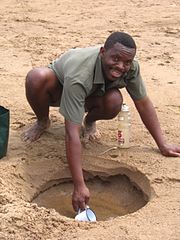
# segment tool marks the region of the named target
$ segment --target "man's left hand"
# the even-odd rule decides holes
[[[161,148],[160,146],[160,150],[162,154],[162,155],[166,156],[175,157],[180,157],[180,146],[178,145],[168,144],[163,145]]]

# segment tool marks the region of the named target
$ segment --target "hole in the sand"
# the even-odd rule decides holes
[[[136,211],[144,206],[147,202],[147,197],[142,190],[135,186],[126,175],[119,175],[107,177],[102,177],[98,176],[89,178],[86,183],[90,191],[91,195],[89,206],[95,211],[97,216],[97,220],[108,220],[115,217],[125,215]],[[74,218],[76,214],[72,208],[71,200],[71,196],[73,189],[73,185],[71,181],[67,182],[61,183],[48,189],[36,197],[33,202],[37,203],[39,207],[53,208],[62,215],[67,217]]]

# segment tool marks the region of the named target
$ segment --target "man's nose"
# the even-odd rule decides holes
[[[116,66],[120,69],[123,70],[125,67],[123,61],[119,61]]]

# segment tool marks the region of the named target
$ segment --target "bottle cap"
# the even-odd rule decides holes
[[[121,111],[129,111],[129,106],[124,103],[123,104],[121,108]]]

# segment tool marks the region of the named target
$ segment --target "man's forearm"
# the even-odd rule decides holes
[[[135,102],[135,105],[137,109],[144,124],[154,139],[160,149],[165,143],[165,139],[162,133],[161,129],[157,116],[155,109],[152,103],[147,96],[146,99],[141,102],[141,100]]]
[[[89,200],[90,196],[89,190],[86,185],[84,180],[81,161],[81,144],[79,135],[80,133],[81,125],[76,124],[67,120],[65,120],[65,129],[66,133],[65,137],[66,147],[67,158],[69,165],[69,166],[73,180],[74,186],[74,190],[72,196],[72,204],[75,211],[78,211],[79,208],[83,210],[86,206]]]
[[[70,170],[73,180],[75,188],[76,187],[80,187],[85,184],[84,181],[82,169],[81,160],[81,144],[79,135],[81,127],[82,126],[73,123],[69,121],[65,120],[65,138],[66,150],[66,154],[69,165]]]
[[[76,138],[71,139],[70,137],[66,136],[66,150],[67,158],[69,165],[69,166],[73,180],[74,184],[74,186],[79,186],[83,184],[84,184],[84,180],[83,176],[81,160],[81,144],[80,139]]]

